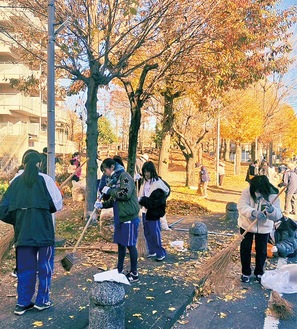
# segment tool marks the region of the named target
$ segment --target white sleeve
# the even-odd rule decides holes
[[[46,185],[46,186],[52,198],[52,199],[57,211],[61,210],[63,206],[62,200],[62,196],[60,191],[51,176],[47,175],[48,174],[38,173],[44,178]]]

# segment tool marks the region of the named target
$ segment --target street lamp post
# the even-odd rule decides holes
[[[48,145],[47,149],[48,153],[47,160],[47,173],[55,180],[55,77],[54,60],[55,34],[54,29],[55,13],[54,0],[48,0],[48,44],[47,51],[48,49],[47,58],[47,118],[48,124],[47,145]]]

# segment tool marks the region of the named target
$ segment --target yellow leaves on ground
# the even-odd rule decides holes
[[[220,318],[224,318],[228,315],[226,313],[222,312],[219,313]]]
[[[152,313],[153,315],[157,313],[157,310],[153,310]]]
[[[143,315],[140,313],[136,313],[131,316],[136,317],[142,319],[141,316]]]
[[[165,290],[165,294],[171,293],[172,291],[171,290],[167,290],[166,292]]]
[[[43,326],[43,322],[41,321],[36,321],[31,324],[35,327],[42,327]]]
[[[146,296],[146,299],[149,300],[154,300],[156,298],[152,296]]]

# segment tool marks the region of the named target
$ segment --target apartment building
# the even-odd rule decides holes
[[[11,41],[2,34],[0,37],[0,171],[8,171],[16,167],[20,164],[22,155],[27,148],[37,149],[40,153],[47,144],[47,108],[45,91],[40,91],[36,94],[25,94],[10,86],[10,79],[28,78],[29,76],[40,77],[40,69],[31,68],[21,62],[11,46]],[[56,154],[69,154],[75,152],[77,147],[75,143],[68,140],[67,117],[66,110],[63,109],[63,100],[56,100],[55,109],[55,148]],[[0,11],[0,26],[8,16],[2,17]]]

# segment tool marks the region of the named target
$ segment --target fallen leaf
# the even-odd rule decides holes
[[[177,309],[175,307],[171,307],[167,309],[171,311],[173,311]]]
[[[166,292],[165,290],[165,294],[171,293],[172,291],[171,290],[167,290]]]
[[[156,314],[157,312],[158,311],[154,310],[153,309],[152,314]]]
[[[222,312],[220,312],[220,318],[224,318],[228,315],[226,313]]]
[[[73,319],[75,317],[72,315],[70,315],[69,318]]]
[[[136,313],[131,316],[135,317],[141,317],[141,314],[140,313]]]
[[[43,322],[41,321],[36,321],[33,323],[34,327],[42,327],[43,326]]]
[[[147,296],[146,299],[149,300],[154,300],[154,297],[150,296]]]

